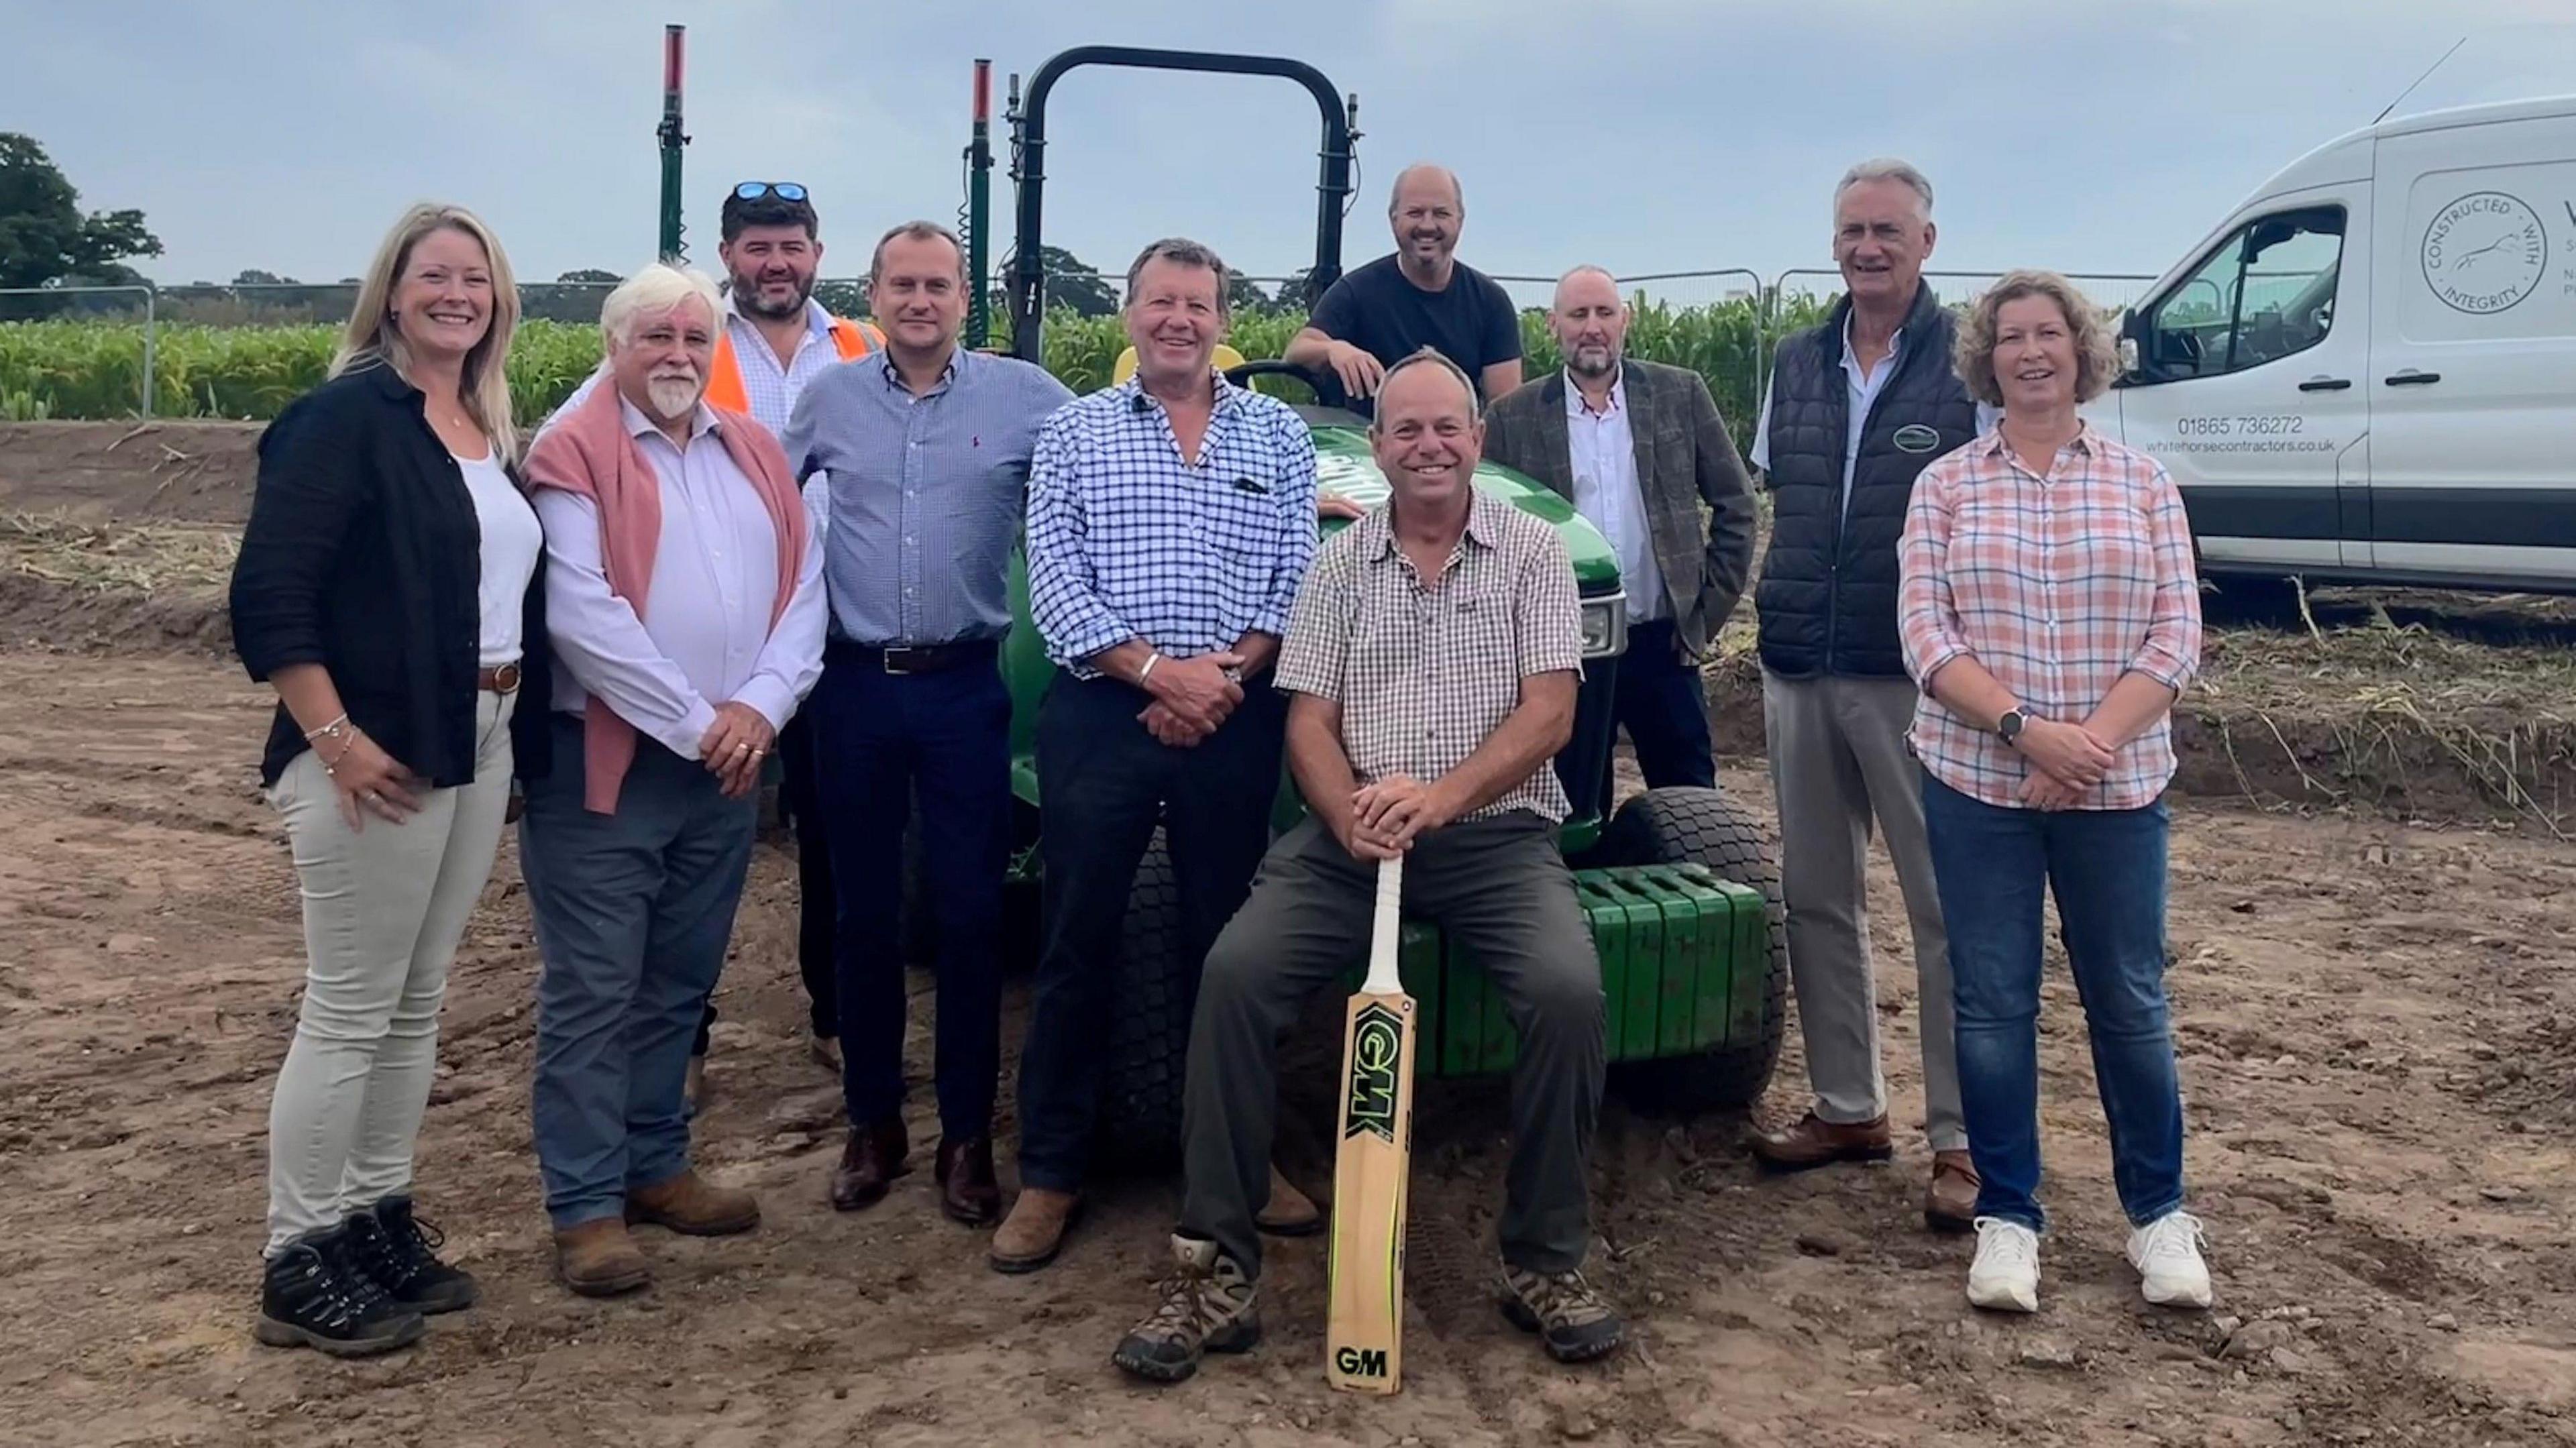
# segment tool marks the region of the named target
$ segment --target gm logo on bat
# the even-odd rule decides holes
[[[1388,1356],[1386,1349],[1361,1349],[1344,1345],[1335,1351],[1335,1366],[1338,1371],[1349,1376],[1380,1378],[1387,1376]]]
[[[1391,1144],[1395,1134],[1394,1116],[1402,1048],[1402,1019],[1395,1011],[1374,1003],[1363,1008],[1354,1023],[1351,1043],[1346,1138],[1368,1132]]]

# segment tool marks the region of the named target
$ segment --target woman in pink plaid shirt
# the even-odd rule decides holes
[[[2054,892],[2072,973],[2085,1009],[2120,1201],[2132,1227],[2126,1250],[2150,1303],[2206,1308],[2212,1295],[2198,1220],[2183,1210],[2181,1104],[2164,985],[2168,818],[2162,795],[2175,767],[2169,711],[2197,668],[2200,622],[2191,535],[2181,499],[2161,464],[2087,427],[2076,409],[2106,391],[2117,367],[2102,317],[2061,275],[2020,270],[1983,295],[1959,327],[1955,366],[1974,397],[2003,409],[1997,429],[1935,462],[1916,481],[1901,544],[1900,622],[1908,669],[1923,690],[1909,738],[1921,765],[1929,847],[1951,939],[1958,1061],[1972,1156],[1981,1178],[1968,1298],[1979,1307],[2035,1311],[2038,1274],[2037,1020],[2042,963],[2043,889]]]

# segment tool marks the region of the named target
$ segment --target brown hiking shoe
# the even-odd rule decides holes
[[[1840,1162],[1883,1161],[1894,1155],[1888,1120],[1884,1113],[1869,1122],[1849,1124],[1828,1123],[1810,1112],[1788,1129],[1757,1134],[1752,1141],[1752,1153],[1765,1165],[1777,1170],[1798,1171]]]
[[[728,1235],[750,1230],[760,1222],[757,1200],[749,1191],[713,1185],[690,1168],[663,1182],[627,1191],[625,1213],[627,1222],[654,1224],[685,1235],[713,1236]]]
[[[1935,1151],[1932,1173],[1927,1187],[1924,1210],[1927,1225],[1937,1231],[1964,1233],[1973,1229],[1976,1205],[1982,1180],[1967,1150]]]
[[[1316,1203],[1289,1182],[1274,1163],[1270,1168],[1268,1201],[1255,1217],[1256,1228],[1265,1233],[1282,1237],[1304,1237],[1320,1231],[1323,1225],[1322,1214]]]
[[[647,1260],[633,1242],[624,1221],[613,1217],[592,1220],[554,1232],[557,1277],[574,1293],[594,1297],[614,1296],[644,1286],[652,1277]]]
[[[1503,1264],[1500,1304],[1505,1317],[1522,1330],[1539,1334],[1547,1355],[1564,1364],[1606,1357],[1621,1345],[1625,1328],[1615,1309],[1577,1271],[1546,1273],[1517,1268],[1507,1262]]]
[[[1078,1214],[1081,1198],[1076,1194],[1031,1187],[1021,1190],[1008,1216],[995,1231],[989,1253],[990,1265],[998,1272],[1015,1274],[1035,1271],[1055,1260],[1074,1217]]]
[[[1113,1352],[1112,1361],[1126,1372],[1157,1382],[1177,1382],[1193,1375],[1204,1352],[1241,1353],[1256,1345],[1261,1335],[1255,1285],[1232,1258],[1223,1255],[1216,1244],[1175,1235],[1171,1239],[1175,1268],[1157,1287],[1162,1299],[1155,1310],[1124,1337]]]

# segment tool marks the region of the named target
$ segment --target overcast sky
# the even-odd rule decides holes
[[[687,194],[693,257],[713,265],[717,201],[743,177],[804,180],[823,214],[827,275],[859,274],[876,232],[911,215],[955,218],[973,57],[990,56],[1000,79],[1079,43],[1285,52],[1360,96],[1362,193],[1351,215],[1348,264],[1385,252],[1384,186],[1405,161],[1435,157],[1463,174],[1469,203],[1462,257],[1491,272],[1552,274],[1582,260],[1624,271],[1827,265],[1827,195],[1843,166],[1878,152],[1910,157],[1937,183],[1938,266],[2160,272],[2265,178],[2306,150],[2370,121],[2457,39],[2470,42],[2399,110],[2576,90],[2576,0],[1762,0],[1594,0],[1587,20],[1566,0],[949,0],[538,0],[520,7],[489,0],[0,0],[0,129],[33,132],[95,208],[140,207],[168,253],[141,268],[159,281],[225,280],[249,266],[320,281],[355,274],[399,208],[421,196],[463,201],[495,225],[523,280],[648,260],[655,242],[661,22],[689,25]],[[1061,84],[1049,109],[1048,239],[1098,266],[1119,267],[1153,236],[1194,234],[1251,274],[1281,274],[1311,260],[1317,119],[1306,93],[1282,81],[1087,70]],[[1010,185],[996,170],[996,213],[1009,217]]]

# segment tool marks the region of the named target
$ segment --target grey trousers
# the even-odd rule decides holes
[[[307,749],[288,765],[269,794],[287,829],[300,886],[308,968],[296,1031],[276,1083],[269,1123],[268,1256],[306,1233],[335,1226],[352,1211],[410,1192],[414,1146],[433,1081],[440,1012],[451,959],[487,881],[502,833],[513,765],[509,724],[516,697],[485,692],[477,695],[477,749],[472,783],[424,793],[420,811],[399,824],[373,817],[353,831],[339,813],[337,793],[316,753]]]
[[[549,1214],[558,1230],[622,1213],[626,1190],[667,1181],[690,1166],[685,1077],[691,1045],[724,961],[754,841],[756,798],[725,799],[712,773],[649,739],[640,739],[613,815],[585,809],[583,728],[579,719],[558,714],[553,721],[553,761],[548,776],[531,784],[521,824],[521,858],[541,957],[533,1099],[534,1136]]]
[[[1605,1064],[1604,993],[1589,930],[1549,822],[1527,811],[1458,824],[1421,838],[1405,861],[1405,913],[1430,919],[1475,957],[1501,993],[1521,1044],[1512,1082],[1511,1127],[1514,1145],[1499,1236],[1503,1258],[1524,1270],[1561,1273],[1581,1266],[1589,1240],[1586,1164],[1602,1097]],[[1275,1124],[1277,1040],[1313,993],[1367,958],[1377,866],[1356,860],[1310,816],[1276,842],[1260,866],[1248,901],[1223,929],[1205,964],[1189,1048],[1185,1094],[1183,1236],[1216,1242],[1250,1274],[1258,1275],[1261,1246],[1253,1217],[1266,1201]]]
[[[1927,1132],[1933,1150],[1967,1149],[1955,1048],[1952,973],[1924,824],[1919,766],[1905,743],[1919,691],[1911,680],[1837,677],[1791,680],[1764,672],[1766,738],[1778,812],[1788,949],[1817,1117],[1839,1125],[1870,1121],[1888,1109],[1879,1056],[1874,974],[1865,897],[1865,864],[1874,819],[1892,855],[1911,929],[1918,993]]]

